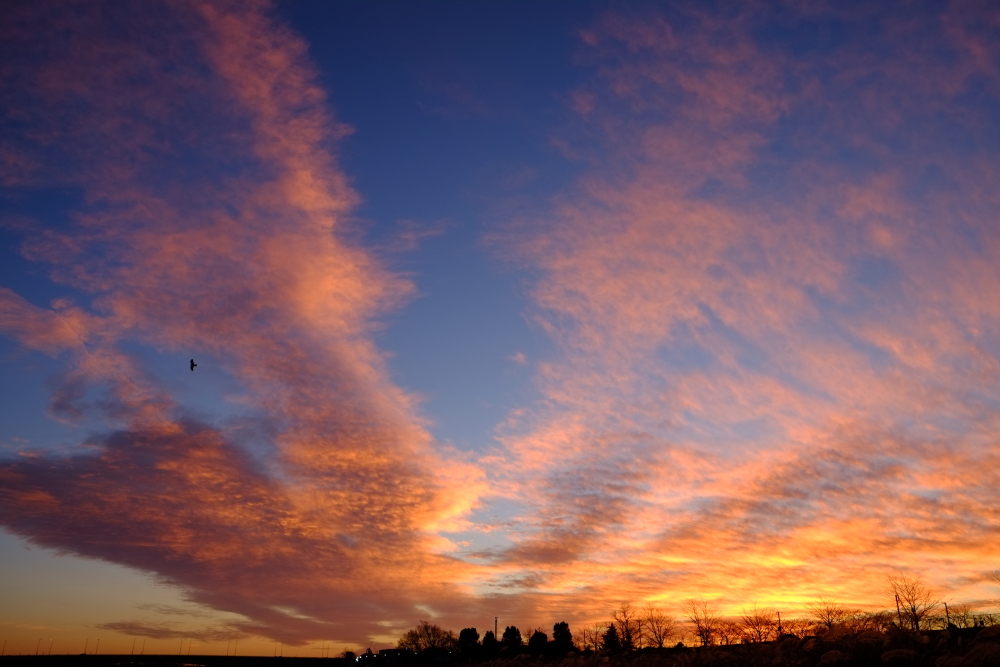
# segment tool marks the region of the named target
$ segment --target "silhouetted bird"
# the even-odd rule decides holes
[[[193,359],[191,359],[190,362],[190,370],[193,371],[197,365]]]

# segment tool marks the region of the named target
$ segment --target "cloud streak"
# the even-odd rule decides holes
[[[735,611],[748,599],[771,600],[791,607],[822,593],[874,605],[880,577],[895,567],[925,573],[943,590],[960,591],[963,577],[992,567],[998,524],[991,474],[996,456],[997,355],[995,173],[983,149],[955,137],[997,139],[994,86],[986,99],[968,97],[994,75],[995,48],[985,46],[978,24],[996,24],[995,10],[956,2],[945,13],[905,20],[890,9],[863,17],[852,11],[744,8],[713,11],[686,5],[648,15],[610,14],[582,34],[583,56],[598,76],[572,96],[584,140],[569,150],[592,166],[576,187],[557,199],[548,218],[511,227],[508,255],[540,276],[532,291],[534,321],[559,344],[559,358],[541,366],[537,382],[546,400],[513,414],[500,433],[507,451],[496,457],[499,490],[522,501],[524,522],[510,534],[513,546],[489,555],[514,572],[526,558],[537,565],[524,593],[572,590],[573,582],[595,581],[594,616],[623,599],[674,604],[687,597],[713,596]],[[812,32],[837,23],[852,37],[865,32],[862,23],[877,26],[874,40],[834,39]],[[811,44],[760,38],[783,30],[800,31]]]
[[[475,502],[478,472],[473,466],[442,457],[433,447],[409,396],[389,382],[383,359],[369,338],[381,315],[406,300],[413,288],[368,252],[345,241],[344,218],[358,200],[335,161],[336,140],[346,132],[330,115],[301,40],[272,18],[268,4],[191,3],[139,8],[54,4],[22,11],[8,31],[17,64],[9,70],[10,123],[27,122],[25,147],[40,162],[73,166],[58,171],[84,198],[69,225],[34,229],[24,247],[27,257],[53,265],[53,278],[91,298],[89,305],[35,306],[6,288],[0,295],[4,331],[27,346],[65,359],[69,369],[54,392],[53,412],[66,419],[106,425],[67,459],[36,456],[2,462],[0,522],[37,544],[150,571],[183,588],[190,600],[247,617],[240,630],[294,643],[323,637],[357,641],[412,622],[418,604],[450,609],[461,596],[440,572],[457,565],[438,553],[450,545],[439,536]],[[196,356],[234,376],[241,389],[235,420],[208,425],[126,347],[126,343],[140,343],[172,357]],[[263,448],[239,439],[250,432]],[[35,40],[38,23],[47,39]]]
[[[130,636],[145,637],[155,639],[191,639],[206,642],[214,642],[227,641],[244,637],[244,633],[224,628],[210,627],[194,630],[182,630],[163,625],[159,625],[133,621],[122,621],[102,624],[99,628],[120,632]]]
[[[1000,326],[995,145],[999,54],[987,31],[1000,21],[994,8],[964,2],[910,19],[889,9],[739,7],[711,12],[696,4],[609,13],[581,32],[579,59],[592,76],[567,97],[573,115],[553,140],[585,166],[582,178],[538,212],[494,235],[499,248],[530,275],[528,317],[554,341],[554,355],[518,351],[509,361],[533,369],[540,400],[514,411],[498,429],[498,446],[473,460],[432,443],[413,396],[394,384],[373,338],[383,317],[415,294],[414,285],[350,238],[350,213],[359,201],[335,153],[348,129],[333,118],[303,42],[264,3],[191,2],[136,7],[79,3],[19,8],[2,35],[5,145],[0,146],[0,180],[18,192],[69,189],[72,213],[61,223],[25,223],[24,256],[47,265],[68,296],[43,306],[27,294],[0,287],[0,329],[26,347],[60,359],[66,369],[53,382],[50,414],[91,433],[66,457],[29,452],[0,461],[0,525],[41,546],[155,573],[195,602],[245,619],[201,632],[205,642],[248,633],[291,643],[393,636],[428,615],[453,627],[480,613],[542,623],[601,619],[622,600],[674,607],[687,597],[713,597],[735,612],[750,600],[796,610],[820,594],[875,605],[883,574],[896,568],[923,573],[949,594],[982,599],[981,572],[996,567]],[[222,406],[203,406],[148,359],[194,357],[237,387]],[[124,620],[103,627],[147,637],[181,637],[173,625]]]

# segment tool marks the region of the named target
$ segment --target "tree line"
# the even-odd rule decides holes
[[[947,605],[918,577],[895,575],[886,577],[884,593],[892,604],[886,609],[862,611],[828,598],[820,598],[807,605],[805,617],[783,618],[779,610],[752,605],[736,617],[724,617],[713,603],[707,600],[687,600],[681,607],[682,619],[671,617],[652,604],[639,608],[622,603],[607,620],[584,628],[576,639],[565,621],[553,625],[551,639],[544,629],[536,628],[524,634],[515,625],[507,626],[499,638],[490,630],[481,637],[475,627],[462,629],[458,635],[425,621],[402,636],[397,645],[416,653],[457,653],[469,658],[486,658],[525,652],[538,655],[564,655],[570,651],[617,652],[676,646],[689,637],[702,646],[764,643],[789,635],[800,637],[833,633],[885,632],[893,627],[916,632],[951,626],[962,628],[1000,623],[1000,614],[976,613],[969,604]],[[991,580],[1000,585],[999,570],[990,574]]]
[[[406,632],[398,641],[398,647],[410,650],[417,654],[457,652],[467,657],[495,657],[502,653],[519,652],[522,648],[532,653],[549,655],[564,654],[577,648],[568,624],[564,622],[556,623],[553,627],[551,640],[546,632],[540,627],[529,632],[526,640],[517,626],[507,626],[498,640],[492,630],[486,632],[480,642],[480,635],[475,627],[461,629],[457,637],[452,631],[443,629],[426,621],[420,621],[417,627]]]

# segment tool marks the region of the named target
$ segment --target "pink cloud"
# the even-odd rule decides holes
[[[753,38],[753,25],[783,20],[756,8],[723,19],[687,11],[678,29],[664,18],[611,16],[584,35],[585,59],[594,64],[600,79],[576,95],[588,132],[590,170],[572,190],[557,198],[548,217],[511,234],[508,251],[542,277],[533,288],[533,317],[559,346],[559,357],[538,366],[545,402],[516,411],[500,431],[506,449],[491,460],[505,495],[523,502],[523,521],[498,559],[515,572],[517,559],[533,553],[545,574],[524,589],[546,592],[586,581],[631,600],[677,601],[696,596],[718,597],[728,605],[766,597],[794,608],[812,595],[830,594],[878,605],[878,579],[894,566],[924,573],[945,590],[978,595],[961,581],[989,568],[998,523],[988,473],[998,452],[995,436],[996,374],[996,280],[994,168],[941,137],[943,126],[971,132],[997,128],[962,97],[988,69],[977,55],[944,60],[915,45],[967,11],[957,6],[943,16],[907,20],[880,14],[886,57],[850,41],[821,55],[791,55]],[[967,55],[958,32],[935,42],[937,49]],[[931,166],[948,176],[913,194]],[[857,154],[850,160],[836,156],[847,145]],[[996,20],[996,12],[979,7],[985,21]]]
[[[53,265],[53,278],[94,296],[91,307],[35,308],[8,289],[0,293],[4,330],[28,347],[66,356],[69,369],[54,393],[54,408],[72,419],[104,420],[108,432],[93,437],[68,459],[33,457],[0,465],[3,525],[37,544],[148,571],[183,589],[188,599],[247,618],[236,630],[298,643],[321,637],[354,642],[410,625],[427,604],[447,614],[465,599],[451,580],[464,566],[440,554],[450,546],[437,532],[452,528],[476,501],[480,474],[474,466],[436,452],[409,395],[390,382],[382,356],[369,339],[381,315],[410,296],[413,286],[338,234],[341,219],[358,201],[333,155],[337,140],[347,131],[331,117],[300,39],[274,20],[267,4],[192,3],[160,8],[25,7],[12,30],[26,73],[11,93],[19,109],[38,114],[29,132],[40,160],[66,160],[79,169],[55,170],[84,193],[85,203],[71,226],[36,231],[25,244],[26,256]],[[255,425],[271,450],[251,452],[232,437],[253,427],[214,427],[189,418],[189,408],[122,346],[137,341],[173,357],[209,357],[241,383],[245,413],[236,422]],[[30,26],[39,21],[49,26],[40,41]],[[111,11],[118,29],[103,21]]]
[[[543,401],[514,411],[499,430],[502,445],[475,464],[434,446],[410,395],[393,384],[372,337],[381,316],[413,295],[413,285],[341,234],[342,219],[359,200],[335,160],[336,143],[348,130],[331,117],[302,43],[261,4],[188,3],[151,11],[115,6],[116,32],[90,6],[27,8],[3,33],[21,59],[4,70],[11,113],[34,119],[1,165],[31,165],[14,184],[54,174],[84,193],[73,224],[29,233],[24,254],[51,266],[54,279],[92,296],[92,303],[42,308],[0,288],[0,327],[27,347],[68,360],[52,406],[65,419],[104,419],[105,429],[68,458],[38,456],[0,462],[0,524],[40,545],[156,573],[198,603],[244,615],[231,630],[298,643],[324,638],[358,641],[411,626],[430,607],[447,626],[490,609],[531,623],[601,619],[620,602],[650,600],[669,608],[688,597],[711,596],[735,610],[751,599],[800,609],[810,596],[833,595],[875,605],[878,580],[891,567],[923,572],[942,589],[973,596],[997,538],[996,348],[997,324],[996,170],[987,155],[963,155],[929,129],[994,127],[960,97],[978,77],[993,77],[994,48],[961,7],[937,20],[884,22],[892,59],[848,43],[823,57],[782,53],[753,38],[758,9],[723,18],[692,10],[682,30],[665,18],[609,16],[583,35],[583,60],[594,64],[594,79],[571,95],[585,138],[566,152],[589,160],[590,170],[526,236],[507,240],[507,253],[533,270],[530,316],[556,343],[558,354],[534,364]],[[231,425],[203,423],[123,345],[134,341],[179,358],[207,355],[240,383],[244,411]],[[457,531],[505,536],[509,542],[460,557],[447,535]],[[512,515],[475,522],[469,512],[487,497],[518,503]],[[961,57],[937,61],[916,47],[931,32]],[[912,194],[931,165],[959,186]],[[116,630],[169,637],[172,628],[122,621]],[[269,450],[256,451],[237,437],[256,424]]]

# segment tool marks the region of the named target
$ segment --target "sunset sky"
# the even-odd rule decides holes
[[[859,607],[887,606],[884,577],[895,572],[921,577],[946,601],[997,609],[1000,588],[985,577],[1000,564],[1000,13],[996,2],[562,2],[284,1],[58,2],[4,2],[0,49],[0,637],[10,654],[50,644],[55,652],[110,651],[222,653],[320,655],[320,649],[386,647],[423,618],[449,629],[570,625],[576,634],[625,602],[656,605],[678,618],[685,599],[708,599],[729,615],[757,603],[793,617],[821,595]]]

